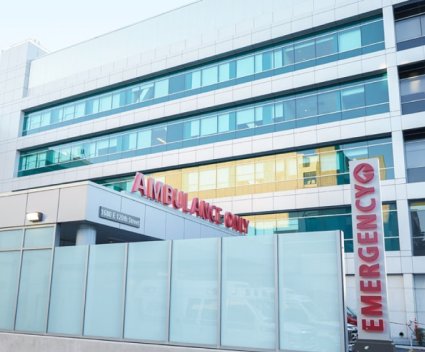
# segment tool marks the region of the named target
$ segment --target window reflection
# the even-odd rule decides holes
[[[254,194],[259,193],[341,185],[349,183],[348,164],[350,160],[376,157],[380,159],[381,175],[382,180],[394,178],[391,140],[386,138],[376,140],[331,146],[327,146],[314,149],[292,152],[228,162],[161,172],[150,174],[156,179],[161,178],[167,183],[174,187],[188,192],[190,197],[212,198]],[[118,190],[130,190],[132,179],[127,178],[128,186],[121,188],[122,179],[106,181],[105,185]]]
[[[421,256],[425,255],[425,200],[419,200],[417,201],[412,201],[409,206],[410,210],[410,218],[411,222],[412,232],[413,255]]]
[[[228,82],[232,80],[231,84],[239,84],[238,79],[249,80],[257,79],[264,76],[254,76],[255,73],[265,73],[269,76],[282,73],[281,68],[286,72],[361,54],[360,47],[365,53],[382,49],[384,40],[382,19],[378,18],[366,21],[363,23],[311,36],[307,39],[290,41],[265,50],[258,50],[252,53],[226,59],[214,64],[186,71],[119,89],[90,98],[86,98],[36,112],[26,113],[24,120],[23,134],[34,133],[53,128],[79,122],[83,119],[93,118],[115,113],[117,109],[126,110],[138,108],[142,102],[144,105],[162,102],[164,97],[170,96],[170,99],[175,99],[183,94],[188,95],[197,94],[193,90],[204,86],[206,90],[215,89],[214,84]]]
[[[353,252],[353,241],[351,215],[351,208],[348,206],[334,208],[293,211],[251,216],[249,215],[243,215],[250,221],[249,234],[251,236],[299,232],[321,231],[342,230],[344,233],[344,240],[345,252]],[[385,247],[386,251],[392,251],[399,250],[399,242],[397,212],[396,202],[383,203],[383,219],[384,225]],[[422,201],[423,221],[423,229],[425,229],[425,203]]]
[[[367,80],[363,82],[349,83],[321,89],[242,107],[211,114],[164,123],[113,134],[70,143],[65,145],[53,146],[38,151],[22,152],[19,176],[35,173],[45,172],[60,168],[74,167],[92,163],[105,162],[101,157],[108,155],[109,160],[117,159],[161,151],[253,135],[296,128],[363,116],[388,111],[388,91],[386,78],[380,77]],[[83,154],[77,152],[80,163],[70,163],[70,148],[74,150],[84,150]],[[59,158],[50,158],[50,154],[59,155]],[[37,164],[37,158],[46,162]],[[111,95],[107,100],[111,102]],[[45,164],[50,167],[43,168]]]

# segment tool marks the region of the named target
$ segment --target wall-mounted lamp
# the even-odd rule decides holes
[[[26,216],[27,221],[34,222],[38,222],[42,221],[43,215],[43,213],[39,212],[34,212],[30,213],[27,213]]]

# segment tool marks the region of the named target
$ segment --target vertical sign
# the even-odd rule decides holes
[[[379,173],[379,159],[374,159],[351,161],[349,165],[350,173],[352,218],[354,249],[354,259],[358,308],[358,326],[359,340],[368,340],[391,341],[390,334],[387,301],[387,297],[383,225]]]

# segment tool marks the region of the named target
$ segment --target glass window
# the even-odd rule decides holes
[[[86,264],[88,256],[88,246],[66,246],[55,248],[49,313],[48,332],[55,333],[77,335],[82,335],[83,302],[86,277]]]
[[[364,87],[362,86],[353,86],[355,87],[350,87],[342,90],[341,95],[342,109],[345,110],[356,109],[354,108],[364,107],[365,105]]]
[[[85,115],[85,102],[83,102],[75,105],[75,118],[81,117]]]
[[[0,330],[14,330],[14,321],[18,284],[20,269],[20,251],[12,251],[8,252],[0,252]],[[0,245],[2,240],[2,234],[0,231]]]
[[[18,229],[14,230],[0,231],[0,250],[21,249],[22,245],[23,233],[22,229]]]
[[[381,21],[375,21],[362,26],[361,25],[362,42],[362,46],[365,46],[377,43],[385,41],[384,40],[384,31],[383,26]]]
[[[51,115],[51,111],[46,111],[41,114],[41,117],[40,126],[46,126],[50,124],[51,123],[50,121]]]
[[[129,244],[126,298],[125,327],[124,338],[146,340],[167,341],[168,291],[169,259],[169,250],[170,242],[160,241],[133,243]]]
[[[173,260],[170,320],[170,341],[182,343],[187,343],[213,345],[217,344],[218,292],[218,248],[219,240],[215,238],[207,238],[205,239],[173,242]]]
[[[179,75],[173,76],[169,78],[169,92],[170,94],[182,91],[186,89],[185,82],[186,84],[186,78],[185,74],[181,74]]]
[[[342,52],[348,51],[360,48],[361,46],[361,33],[360,28],[353,28],[348,30],[340,32],[338,36],[339,40],[339,51]]]
[[[183,133],[184,139],[199,137],[200,129],[200,121],[198,120],[192,120],[190,121],[184,122],[184,131]]]
[[[262,237],[222,238],[222,294],[223,300],[221,304],[222,311],[221,340],[223,346],[242,346],[254,349],[260,348],[275,349],[275,298],[274,239],[271,235]],[[248,257],[251,261],[245,261]]]
[[[254,127],[254,109],[252,108],[250,109],[240,110],[236,112],[237,129],[245,129]]]
[[[217,133],[217,117],[215,116],[210,116],[212,117],[208,117],[201,120],[201,136],[203,136]]]
[[[416,17],[412,17],[407,19],[400,20],[395,23],[396,33],[397,42],[401,42],[421,37],[422,36],[421,27],[420,16]]]
[[[311,234],[305,233],[302,237],[311,239],[300,242],[298,234],[287,234],[278,236],[279,260],[279,270],[280,348],[284,350],[298,350],[338,352],[344,350],[341,341],[340,332],[344,330],[341,308],[334,302],[342,302],[342,297],[338,285],[340,280],[338,266],[337,238],[333,233]],[[327,336],[322,340],[305,333],[305,331],[315,331],[314,336]],[[313,257],[318,265],[312,265],[310,258]],[[328,333],[331,325],[336,333]],[[292,267],[294,262],[298,263],[296,270]],[[324,304],[312,304],[319,301]]]
[[[165,96],[169,94],[169,80],[167,79],[166,79],[159,81],[155,82],[155,98],[157,98]]]
[[[20,331],[37,332],[41,333],[45,332],[47,321],[48,300],[49,296],[49,286],[51,262],[51,250],[38,250],[24,251],[23,254],[19,290],[16,323],[16,330]]]
[[[112,98],[112,96],[110,95],[106,95],[108,96],[102,97],[100,98],[99,103],[99,111],[102,111],[111,110]]]
[[[402,103],[405,102],[421,100],[425,99],[425,75],[421,75],[419,76],[415,76],[400,80],[401,99]]]
[[[66,121],[74,118],[74,109],[75,109],[74,105],[67,105],[69,106],[65,106],[63,112],[63,120]]]
[[[147,148],[151,146],[151,137],[152,131],[149,129],[145,129],[147,130],[143,130],[137,133],[137,148],[140,149]]]
[[[317,115],[317,96],[315,95],[310,95],[312,96],[308,96],[297,98],[296,101],[296,105],[297,117],[300,118]]]
[[[180,141],[183,139],[183,123],[175,123],[173,124],[169,124],[167,127],[167,133],[166,140],[168,143]]]
[[[274,49],[273,56],[274,68],[278,68],[283,66],[283,64],[282,49],[280,48],[275,50]]]
[[[283,65],[286,66],[291,65],[295,62],[294,53],[294,45],[286,45],[288,46],[284,46],[282,50],[283,52]]]
[[[202,70],[202,86],[205,86],[217,83],[218,81],[218,68],[217,66],[213,66]]]
[[[151,139],[152,146],[163,145],[165,145],[167,142],[166,135],[167,137],[167,127],[165,126],[159,126],[161,127],[152,128],[152,141]]]
[[[412,235],[413,255],[418,256],[425,256],[425,203],[422,199],[417,201],[412,201],[409,206],[410,210],[410,216],[412,231]]]
[[[316,39],[316,56],[319,57],[329,56],[338,52],[338,42],[337,35],[335,34],[331,34],[329,35],[323,36]]]
[[[144,101],[149,100],[154,98],[154,85],[150,83],[148,84],[142,85],[140,88],[139,97],[139,101]]]
[[[234,130],[234,128],[232,124],[231,123],[231,114],[227,113],[223,114],[218,115],[218,131],[219,133],[226,132]]]
[[[85,315],[84,335],[91,336],[117,338],[122,337],[124,291],[123,287],[124,283],[124,274],[125,244],[115,244],[109,245],[98,245],[90,247],[90,253],[88,273]]]
[[[254,74],[254,58],[253,56],[249,56],[242,59],[237,60],[236,71],[236,75],[238,78],[241,77]]]
[[[295,43],[294,49],[295,51],[295,62],[300,62],[314,59],[316,55],[315,54],[315,45],[314,40],[307,40],[309,41],[304,41],[299,43]]]
[[[341,110],[340,101],[340,92],[338,91],[335,91],[331,92],[327,92],[320,94],[318,94],[318,113],[321,114],[326,114],[339,111]]]
[[[40,127],[41,119],[41,115],[39,114],[33,114],[29,119],[29,129],[33,129],[38,128]]]
[[[425,151],[425,139],[416,139],[418,140],[407,141],[405,144],[406,160],[407,174],[409,182],[420,182],[425,181],[425,157],[424,159]]]
[[[29,228],[25,230],[24,248],[40,248],[53,247],[54,233],[54,227],[41,227],[39,228]]]
[[[219,81],[222,82],[228,81],[230,78],[230,65],[229,63],[219,64]]]
[[[201,71],[198,70],[198,71],[191,72],[190,74],[187,74],[187,79],[190,79],[190,84],[188,84],[188,88],[189,87],[192,89],[199,88],[201,85]]]
[[[389,101],[388,94],[387,82],[386,80],[382,80],[382,81],[373,82],[365,84],[365,91],[366,105],[373,105],[385,103]]]
[[[257,72],[257,73],[272,69],[273,67],[273,53],[272,51],[269,51],[255,55],[255,72]]]
[[[113,94],[112,99],[112,108],[115,109],[125,104],[123,103],[121,103],[121,97],[122,93],[120,92]]]
[[[88,107],[89,105],[88,112],[90,114],[94,114],[99,112],[99,99],[94,98],[96,99],[90,100],[88,102]],[[65,118],[64,119],[65,121]]]

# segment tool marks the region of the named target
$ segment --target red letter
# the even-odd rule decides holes
[[[367,306],[361,308],[361,312],[363,315],[374,316],[382,316],[382,296],[363,296],[362,294],[361,299],[361,303],[363,303],[367,305]]]
[[[361,205],[360,200],[356,200],[355,205],[357,209],[363,212],[369,212],[375,209],[376,205],[376,200],[375,198],[371,198],[370,204],[367,206],[365,206]]]
[[[147,196],[147,191],[145,179],[144,175],[141,173],[137,172],[135,176],[135,177],[131,191],[132,193],[138,191],[139,191],[142,196]]]
[[[214,222],[217,224],[221,224],[221,214],[222,208],[218,207],[216,207],[214,218]]]
[[[359,275],[362,277],[375,278],[380,276],[379,268],[380,268],[379,264],[375,264],[371,265],[362,264],[359,268]]]
[[[371,281],[372,280],[363,281],[365,280],[360,280],[360,290],[364,292],[381,292],[381,280],[377,280]]]
[[[355,188],[356,192],[357,191],[355,194],[355,198],[361,198],[366,195],[371,194],[372,194],[375,192],[375,188],[373,187],[366,187],[361,185],[357,185],[356,183]]]
[[[376,214],[369,214],[365,215],[357,215],[356,219],[357,219],[358,222],[357,227],[360,230],[364,230],[375,229],[377,228],[376,221]]]
[[[360,183],[365,184],[370,182],[374,177],[374,171],[373,167],[369,164],[365,163],[361,163],[356,166],[353,172],[354,178]]]
[[[366,331],[376,331],[380,332],[384,331],[383,319],[374,320],[376,319],[362,319],[362,329]],[[378,324],[376,325],[375,323],[377,320]],[[369,324],[366,323],[369,322]]]
[[[364,252],[365,248],[362,247],[358,249],[358,255],[363,261],[370,262],[375,262],[379,257],[379,248],[375,246],[372,247],[366,247],[366,251],[367,255],[366,256]]]
[[[172,203],[173,197],[173,188],[170,186],[166,184],[165,183],[162,187],[162,202],[164,205],[168,205]]]
[[[196,216],[199,216],[200,211],[199,208],[199,199],[196,197],[192,199],[192,206],[191,204],[190,214],[196,214]]]
[[[225,225],[226,227],[231,228],[233,224],[233,214],[229,212],[225,212],[224,219]]]
[[[373,231],[371,236],[370,233],[371,232],[358,232],[357,235],[357,239],[360,244],[374,244],[378,243],[378,234],[375,230],[374,233]]]

